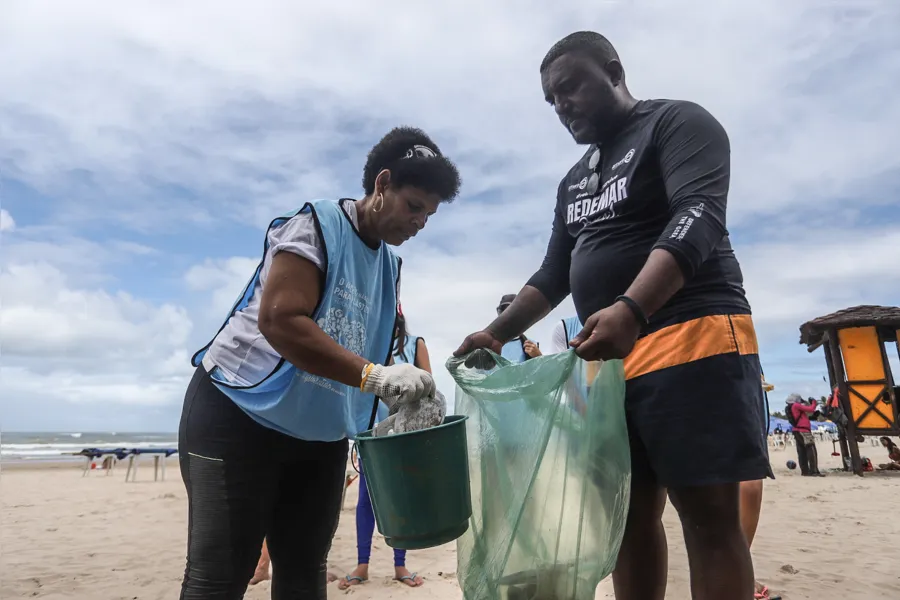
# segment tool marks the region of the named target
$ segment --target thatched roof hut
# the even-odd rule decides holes
[[[845,309],[814,319],[803,324],[800,328],[800,343],[808,346],[809,353],[813,351],[822,344],[829,330],[838,329],[873,326],[879,329],[884,337],[885,341],[896,341],[897,332],[900,328],[900,307],[892,307],[864,305]]]

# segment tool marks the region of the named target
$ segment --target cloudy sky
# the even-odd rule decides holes
[[[576,29],[594,29],[608,35],[623,57],[630,88],[639,98],[686,98],[702,104],[721,120],[731,136],[733,172],[728,224],[755,312],[767,378],[777,386],[773,408],[790,392],[826,393],[822,352],[810,355],[797,342],[801,322],[850,304],[900,304],[900,39],[900,3],[883,0],[703,1],[699,0],[424,2],[169,1],[130,2],[6,0],[0,20],[0,232],[2,247],[2,427],[6,430],[175,430],[189,373],[188,357],[212,335],[259,259],[264,226],[272,217],[317,197],[359,196],[365,152],[387,130],[402,123],[425,128],[458,163],[465,181],[461,199],[441,210],[421,235],[400,249],[405,262],[402,301],[414,332],[426,337],[441,389],[452,395],[452,385],[441,365],[465,334],[488,324],[500,294],[516,291],[539,264],[547,240],[558,180],[581,154],[542,99],[537,65],[552,42]],[[547,344],[554,319],[548,319],[528,333]],[[573,313],[569,300],[553,316]]]

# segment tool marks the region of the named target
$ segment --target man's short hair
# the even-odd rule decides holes
[[[563,55],[571,53],[579,53],[589,56],[597,61],[602,67],[612,60],[619,60],[619,56],[610,41],[604,36],[598,33],[590,31],[580,31],[568,35],[553,45],[544,58],[540,66],[540,72],[544,71],[550,64]]]

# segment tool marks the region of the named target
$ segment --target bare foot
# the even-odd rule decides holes
[[[249,583],[249,585],[256,585],[263,581],[271,579],[270,578],[269,568],[270,569],[268,562],[264,564],[259,564],[256,569],[254,574]]]
[[[368,565],[361,564],[348,575],[338,581],[338,589],[345,590],[354,585],[359,585],[368,581]]]
[[[418,587],[424,584],[424,580],[416,573],[412,573],[405,567],[395,567],[395,575],[394,579],[410,587]]]

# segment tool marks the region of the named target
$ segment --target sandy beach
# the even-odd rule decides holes
[[[0,598],[39,598],[49,600],[159,600],[177,598],[184,564],[187,505],[175,458],[171,460],[166,482],[152,482],[152,469],[142,468],[137,482],[125,484],[123,464],[109,476],[97,471],[83,478],[79,467],[5,467],[0,475],[2,522],[0,538]],[[900,597],[900,574],[896,559],[900,530],[897,508],[900,501],[900,473],[871,473],[862,478],[843,473],[830,473],[826,479],[804,478],[785,468],[785,460],[796,457],[793,447],[771,452],[777,480],[767,482],[761,523],[753,551],[757,577],[785,599],[872,600]],[[425,587],[413,590],[392,581],[391,551],[376,534],[370,581],[345,593],[331,583],[329,597],[373,598],[417,597],[453,600],[462,597],[456,578],[455,544],[408,554],[407,565],[425,578]],[[328,567],[341,576],[356,566],[354,510],[358,489],[355,482],[349,489]],[[689,598],[687,563],[677,519],[670,505],[665,514],[670,554],[668,598]],[[839,459],[831,457],[831,444],[820,444],[820,456],[825,467],[837,468]],[[267,582],[249,589],[246,599],[259,600],[270,597]],[[598,589],[596,598],[613,598],[611,583],[605,580]],[[883,450],[862,446],[861,450],[879,463]]]

